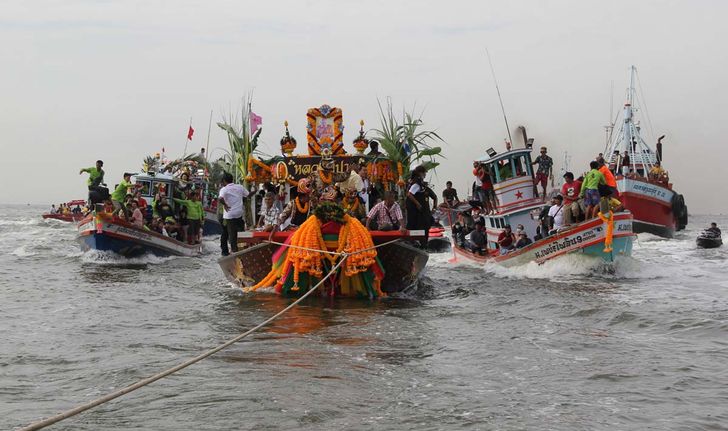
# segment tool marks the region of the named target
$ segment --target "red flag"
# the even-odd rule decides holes
[[[194,129],[190,125],[188,132],[187,139],[191,141],[194,133]]]

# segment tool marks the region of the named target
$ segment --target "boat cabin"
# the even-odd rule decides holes
[[[522,224],[529,238],[534,238],[538,224],[538,214],[543,204],[541,198],[536,195],[534,184],[534,175],[531,156],[532,147],[528,147],[509,150],[499,154],[489,148],[487,156],[474,160],[477,164],[485,169],[493,184],[493,189],[497,202],[497,213],[484,215],[488,242],[487,247],[490,251],[499,249],[497,242],[498,237],[506,225],[510,225],[514,233],[518,224]]]

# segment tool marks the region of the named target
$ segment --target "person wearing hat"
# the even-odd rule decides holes
[[[180,228],[176,221],[176,219],[172,216],[167,216],[164,221],[163,231],[163,235],[164,235],[177,240],[180,240],[181,234]]]
[[[483,219],[479,218],[475,223],[475,229],[469,234],[469,238],[467,242],[467,246],[472,252],[482,253],[485,248],[487,244],[487,239],[485,227],[485,223]]]
[[[520,233],[517,229],[516,238],[517,236],[517,241],[515,246],[517,250],[518,249],[525,247],[531,244],[532,244],[532,242],[528,237],[525,231],[521,230],[520,229]]]
[[[121,209],[126,196],[129,192],[129,191],[133,186],[131,182],[131,178],[132,174],[127,172],[123,174],[123,178],[119,184],[116,187],[114,191],[111,195],[111,199],[115,210]]]

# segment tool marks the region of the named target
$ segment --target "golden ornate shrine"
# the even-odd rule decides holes
[[[346,153],[343,147],[343,118],[341,109],[324,104],[318,108],[312,108],[307,111],[307,138],[309,155],[321,155],[321,144],[327,144],[331,145],[332,155],[342,155]]]

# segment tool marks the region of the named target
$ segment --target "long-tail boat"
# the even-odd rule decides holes
[[[297,141],[289,134],[287,121],[285,135],[281,141],[282,155],[265,161],[255,158],[249,150],[245,164],[240,170],[246,172],[245,183],[256,188],[261,184],[276,185],[288,199],[295,199],[296,188],[302,180],[311,183],[313,197],[310,209],[300,210],[304,220],[296,229],[274,232],[248,231],[240,233],[238,239],[240,250],[218,261],[227,279],[247,291],[268,288],[282,295],[301,295],[325,278],[320,295],[373,298],[409,292],[414,289],[428,259],[427,251],[411,243],[418,241],[424,244],[425,230],[368,231],[357,218],[349,215],[352,209],[344,203],[335,202],[338,191],[334,186],[348,177],[350,164],[362,165],[371,181],[386,191],[403,191],[404,173],[408,167],[379,153],[364,154],[370,143],[365,137],[363,126],[353,143],[356,153],[346,153],[343,146],[343,126],[341,109],[323,105],[307,112],[307,137],[308,155],[293,155]],[[346,260],[334,274],[327,274],[344,255]],[[248,214],[254,214],[255,200],[250,200]]]

